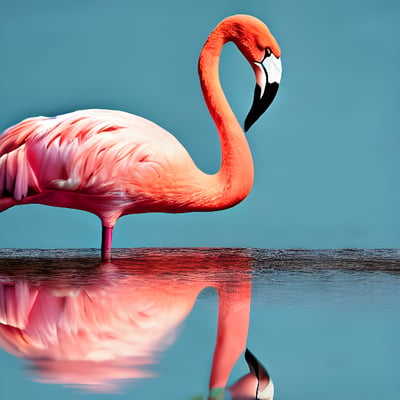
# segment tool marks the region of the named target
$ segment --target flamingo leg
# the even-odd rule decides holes
[[[113,228],[114,227],[103,226],[102,227],[102,238],[101,251],[101,255],[102,261],[111,261],[112,236]]]

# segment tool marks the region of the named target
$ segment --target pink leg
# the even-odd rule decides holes
[[[102,236],[101,255],[102,261],[111,261],[112,236],[113,228],[114,227],[110,227],[102,226]]]

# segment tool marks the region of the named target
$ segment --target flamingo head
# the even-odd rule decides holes
[[[245,354],[245,359],[248,365],[250,372],[239,379],[226,389],[222,389],[216,388],[211,391],[209,398],[209,400],[273,400],[274,392],[274,385],[266,369],[250,351],[247,348]]]
[[[281,78],[282,71],[281,58],[281,52],[277,42],[265,24],[258,19],[248,15],[236,15],[226,19],[230,26],[230,40],[236,43],[239,49],[251,65],[255,73],[256,81],[253,103],[245,121],[244,127],[246,132],[266,110],[272,102],[278,90]]]

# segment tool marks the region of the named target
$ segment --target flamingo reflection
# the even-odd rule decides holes
[[[248,350],[244,353],[251,372],[226,389],[230,373],[246,346],[250,309],[251,287],[251,262],[245,251],[232,250],[223,256],[216,252],[193,250],[170,251],[153,249],[143,250],[128,258],[115,259],[112,263],[100,264],[94,260],[81,259],[71,260],[16,260],[0,265],[0,346],[12,355],[28,359],[38,381],[84,387],[92,390],[115,391],[123,380],[140,379],[153,376],[151,369],[162,353],[176,338],[180,327],[192,309],[200,292],[207,287],[214,287],[218,294],[218,327],[209,383],[209,399],[266,399],[273,398],[273,385],[266,370]]]

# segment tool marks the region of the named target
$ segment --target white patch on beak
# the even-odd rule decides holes
[[[266,386],[264,390],[258,392],[257,396],[259,400],[273,400],[274,394],[274,386],[272,381],[270,378],[270,380],[267,386]]]
[[[280,84],[281,77],[282,73],[282,66],[280,58],[275,57],[272,53],[271,55],[263,60],[262,64],[266,70],[268,75],[268,83],[272,83],[275,82],[279,84]]]
[[[281,77],[282,73],[282,64],[280,59],[271,54],[271,55],[267,57],[261,62],[253,62],[256,67],[255,71],[256,77],[256,84],[261,88],[260,99],[264,94],[267,83],[274,83],[280,84]]]

